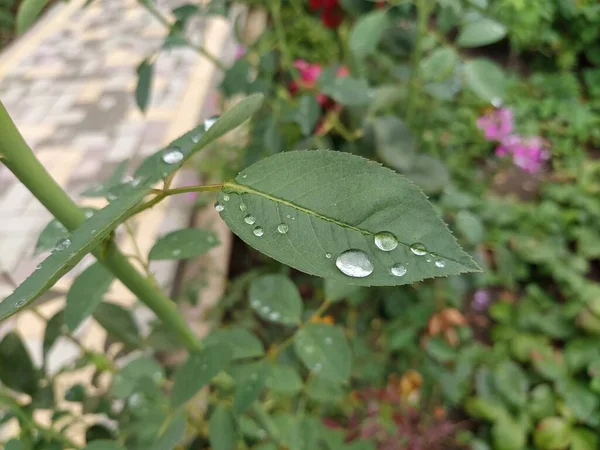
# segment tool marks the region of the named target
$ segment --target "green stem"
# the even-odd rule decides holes
[[[415,5],[417,9],[417,32],[415,40],[415,44],[412,56],[410,77],[407,86],[408,94],[406,104],[406,111],[405,120],[408,126],[412,125],[416,111],[416,103],[418,95],[420,65],[422,57],[422,41],[427,31],[427,26],[429,10],[428,0],[416,0]]]
[[[3,156],[2,160],[8,168],[44,206],[50,213],[70,231],[77,229],[86,219],[84,213],[56,182],[50,175],[36,157],[19,132],[0,101],[0,152]],[[188,349],[192,350],[200,348],[201,344],[173,303],[165,294],[151,284],[149,280],[139,273],[123,254],[117,249],[116,245],[111,245],[108,251],[103,252],[98,248],[92,252],[119,280],[147,306],[151,309],[166,326],[179,337],[182,342]]]
[[[281,17],[281,0],[269,0],[268,5],[273,22],[282,58],[283,63],[286,69],[292,73],[295,77],[297,72],[293,64],[292,58],[287,45],[286,36]]]
[[[176,195],[178,194],[194,192],[201,192],[218,191],[222,190],[223,186],[222,182],[217,184],[207,185],[201,185],[189,186],[178,188],[170,189],[163,191],[163,195],[166,196]]]
[[[186,42],[186,46],[187,45],[206,58],[218,68],[223,71],[227,71],[227,67],[216,57],[202,46],[194,44],[186,37],[182,33],[182,36]],[[159,22],[170,30],[174,24],[170,22],[168,18],[163,15],[158,9],[156,9],[152,3],[148,1],[141,0],[140,2],[149,13],[156,18]]]

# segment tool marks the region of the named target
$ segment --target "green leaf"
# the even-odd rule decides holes
[[[21,442],[21,441],[16,439],[12,439],[5,443],[5,450],[25,450],[25,448]]]
[[[212,450],[236,450],[237,431],[234,417],[231,411],[227,406],[221,404],[216,407],[211,416],[209,422],[209,439]]]
[[[314,400],[320,403],[335,403],[341,401],[345,393],[342,387],[339,383],[327,380],[321,377],[311,377],[308,382],[306,389],[307,395]]]
[[[440,192],[450,182],[450,176],[448,170],[443,162],[439,159],[426,154],[418,154],[414,160],[411,168],[404,173],[406,177],[413,181],[416,184],[427,194],[432,194]]]
[[[127,170],[129,162],[127,159],[118,164],[110,176],[105,181],[100,184],[92,186],[83,191],[81,195],[85,197],[107,197],[113,189],[123,184],[123,179]]]
[[[115,441],[105,440],[94,440],[83,449],[86,450],[126,450],[122,446]]]
[[[411,132],[401,119],[393,116],[382,116],[374,119],[373,124],[377,148],[377,154],[385,164],[392,168],[402,171],[408,171],[413,167],[416,156],[416,142]]]
[[[179,442],[181,442],[184,438],[186,423],[184,414],[178,414],[170,423],[165,431],[158,437],[158,441],[152,446],[152,450],[173,450]]]
[[[86,318],[92,314],[94,310],[101,302],[104,296],[108,290],[114,278],[112,274],[100,263],[96,262],[83,271],[74,281],[69,290],[66,297],[66,304],[64,312],[64,321],[70,331],[74,331],[83,321]]]
[[[500,67],[494,63],[486,59],[475,59],[465,63],[464,71],[467,84],[472,91],[484,100],[491,102],[494,101],[503,100],[505,93],[505,77],[504,73]]]
[[[332,302],[336,302],[341,301],[358,291],[362,288],[354,284],[350,284],[345,281],[336,280],[327,278],[324,282],[325,290],[325,297],[327,301]]]
[[[260,395],[265,385],[267,373],[267,366],[262,362],[256,362],[236,367],[236,373],[234,377],[236,381],[236,388],[233,403],[233,411],[238,415],[242,414]]]
[[[224,184],[224,192],[219,193],[218,202],[226,204],[221,216],[233,232],[250,245],[283,263],[310,274],[361,285],[398,285],[416,282],[426,278],[478,271],[478,266],[460,247],[420,190],[404,178],[377,164],[347,153],[317,150],[285,152],[260,161],[244,171],[233,181]],[[399,245],[391,251],[380,251],[375,242],[375,235],[381,232],[388,232],[397,237]],[[393,276],[391,268],[401,263],[407,270],[404,276]],[[435,252],[435,258],[426,257],[421,245],[429,252]],[[277,230],[282,223],[288,227],[285,234]],[[223,195],[232,196],[228,203],[223,201]],[[343,273],[353,273],[362,277],[350,276]],[[246,211],[239,210],[242,202]]]
[[[387,10],[379,10],[363,15],[354,25],[350,33],[348,44],[357,59],[361,60],[368,56],[375,51],[388,26]]]
[[[322,93],[327,95],[339,103],[346,106],[363,106],[370,102],[370,89],[368,83],[363,79],[358,79],[348,76],[344,77],[336,77],[328,81],[321,86]]]
[[[16,33],[21,34],[28,30],[38,17],[48,2],[48,0],[25,0],[20,3],[16,18]]]
[[[599,438],[597,434],[593,431],[585,428],[577,428],[572,431],[571,440],[571,445],[570,450],[597,450],[599,442]]]
[[[551,415],[555,414],[555,402],[556,402],[552,388],[546,384],[541,384],[532,389],[530,394],[530,398],[527,405],[527,408],[530,415],[535,421]]]
[[[474,245],[480,243],[484,239],[485,231],[482,222],[477,216],[466,210],[460,210],[456,217],[456,228],[464,237],[468,242]]]
[[[38,373],[32,361],[29,353],[20,336],[14,332],[9,332],[0,342],[0,382],[7,387],[16,391],[26,393],[33,396],[38,389],[38,384],[39,378]]]
[[[473,417],[483,419],[493,423],[501,418],[508,417],[509,413],[499,401],[498,402],[491,399],[487,399],[482,397],[471,397],[466,400],[465,404],[465,408],[469,415]]]
[[[61,335],[62,328],[64,325],[64,310],[60,310],[55,314],[47,321],[43,341],[42,348],[44,361],[47,361],[48,354],[52,347],[56,341]]]
[[[44,251],[48,251],[54,249],[58,241],[68,237],[69,233],[67,229],[56,219],[52,219],[41,232],[35,246],[35,254],[38,254]],[[91,217],[97,210],[93,208],[81,208],[87,218]]]
[[[600,406],[600,401],[599,397],[589,390],[584,384],[569,380],[562,381],[562,380],[556,383],[556,389],[558,392],[564,399],[567,406],[573,413],[577,419],[584,422],[590,419],[592,415],[597,414],[598,407]]]
[[[391,335],[389,343],[390,349],[395,351],[402,350],[414,343],[417,336],[417,331],[413,328],[403,328],[393,332],[393,334]]]
[[[271,365],[269,368],[266,384],[267,388],[271,391],[283,395],[293,395],[297,393],[302,389],[303,383],[297,371],[293,368],[289,366],[279,365]]]
[[[572,432],[571,425],[562,418],[558,417],[545,417],[536,427],[534,431],[533,438],[537,450],[560,450],[565,448],[570,444],[572,437]]]
[[[294,347],[297,355],[307,368],[320,377],[335,382],[342,382],[347,381],[350,375],[352,360],[352,355],[342,328],[325,324],[315,323],[310,323],[298,331],[295,336],[294,343]]]
[[[297,107],[295,111],[295,121],[300,126],[302,134],[305,136],[311,135],[321,115],[321,108],[317,100],[314,96],[304,95],[299,98]]]
[[[107,332],[113,338],[131,347],[137,348],[142,346],[142,342],[137,325],[130,311],[117,304],[106,302],[99,304],[93,313],[94,318]]]
[[[454,50],[448,47],[439,47],[432,51],[430,55],[423,59],[421,63],[421,72],[424,79],[428,81],[440,81],[445,79],[451,75],[454,71],[458,60],[458,55]]]
[[[152,155],[143,162],[134,174],[134,180],[140,180],[141,185],[146,186],[149,190],[150,186],[169,176],[181,167],[189,157],[217,139],[240,125],[251,117],[262,105],[264,98],[261,94],[254,94],[241,101],[227,111],[215,122],[210,125],[207,132],[205,124],[198,126],[171,142],[168,146]],[[182,154],[181,161],[169,164],[163,160],[164,155],[175,151]]]
[[[456,359],[456,349],[449,345],[446,341],[439,337],[435,336],[428,340],[425,347],[425,351],[434,359],[440,362],[447,362]]]
[[[72,269],[84,256],[95,248],[127,215],[129,210],[144,197],[145,192],[136,190],[118,199],[96,213],[68,237],[70,244],[50,255],[13,293],[0,303],[0,321],[14,314],[22,309],[53,286],[61,277]]]
[[[520,408],[524,407],[527,401],[527,396],[529,389],[529,383],[526,375],[519,365],[509,360],[503,362],[497,367],[493,373],[495,387],[502,396],[511,404],[516,407]]]
[[[227,344],[233,351],[232,360],[257,357],[264,355],[264,347],[261,341],[253,334],[244,328],[236,327],[224,328],[213,331],[208,336],[203,339],[203,343],[209,346],[219,344]]]
[[[179,407],[194,396],[197,392],[222,370],[226,368],[232,359],[233,353],[231,349],[228,345],[219,344],[209,346],[199,351],[190,354],[187,360],[177,371],[174,378],[174,383],[172,393],[172,401],[173,407]]]
[[[214,247],[221,244],[213,231],[194,228],[175,230],[158,239],[152,248],[148,256],[149,260],[184,259],[193,258],[204,254]]]
[[[251,282],[248,295],[250,304],[254,311],[264,319],[272,322],[286,324],[296,324],[300,321],[303,308],[302,299],[294,283],[287,276],[276,274],[265,275],[255,279]]]
[[[138,78],[135,93],[135,97],[137,105],[142,112],[146,111],[148,104],[150,98],[153,74],[153,63],[147,58],[142,61],[138,66],[136,70]]]
[[[576,372],[587,366],[594,361],[600,360],[600,348],[598,345],[597,339],[593,338],[578,338],[567,341],[564,352],[565,361],[571,371]]]
[[[493,424],[491,432],[495,450],[524,450],[527,442],[527,432],[523,424],[507,416],[505,416],[498,420]]]
[[[477,47],[492,44],[502,39],[506,36],[507,30],[503,25],[494,20],[485,18],[481,18],[481,19],[467,23],[461,28],[456,41],[459,46],[464,47]]]
[[[115,397],[123,399],[128,397],[133,394],[137,384],[140,379],[147,377],[157,384],[164,378],[164,371],[161,365],[153,358],[145,356],[141,356],[127,363],[114,377],[112,387],[112,393]]]

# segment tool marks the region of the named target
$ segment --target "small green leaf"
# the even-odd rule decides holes
[[[515,420],[505,415],[493,424],[491,432],[495,450],[522,450],[525,448],[527,441],[527,431],[522,423]]]
[[[5,450],[25,450],[25,448],[21,442],[21,441],[16,439],[12,439],[5,443]]]
[[[48,0],[25,0],[20,3],[16,17],[16,33],[21,34],[28,30],[38,17],[48,2]]]
[[[425,351],[434,359],[440,362],[447,362],[455,359],[456,355],[456,349],[452,347],[444,340],[435,336],[428,340],[425,347]]]
[[[558,392],[564,399],[567,406],[573,413],[577,419],[584,422],[590,419],[593,415],[597,413],[597,410],[600,405],[600,398],[592,392],[582,383],[570,380],[561,380],[556,383],[556,389]]]
[[[454,50],[448,47],[440,47],[432,51],[430,55],[423,59],[421,63],[421,72],[424,79],[430,81],[440,81],[445,79],[453,73],[458,60],[458,55]]]
[[[384,163],[392,168],[402,171],[408,171],[413,167],[416,156],[416,142],[410,130],[405,125],[403,121],[393,116],[382,116],[373,120],[378,155]]]
[[[105,294],[108,290],[114,278],[112,274],[100,263],[96,262],[83,271],[74,281],[69,290],[66,297],[66,304],[64,312],[64,321],[70,331],[74,331],[83,321],[86,318],[92,314],[94,310],[101,302]]]
[[[294,342],[294,347],[298,356],[305,366],[315,374],[321,377],[334,382],[342,382],[347,381],[350,375],[352,360],[352,355],[342,328],[325,324],[311,323],[299,330],[296,334]]]
[[[305,136],[311,135],[321,115],[321,108],[317,100],[314,96],[304,95],[299,98],[295,118],[296,123],[300,126],[302,134]]]
[[[486,59],[477,59],[466,62],[464,70],[467,84],[472,91],[484,100],[491,102],[503,99],[505,94],[505,75],[501,68],[494,63]]]
[[[418,154],[414,160],[412,167],[404,172],[404,175],[416,184],[427,194],[433,194],[442,191],[450,181],[450,176],[448,170],[443,162],[439,159],[427,154]]]
[[[209,420],[209,439],[212,450],[235,450],[237,437],[237,428],[235,423],[235,419],[231,411],[227,406],[220,404],[214,410]]]
[[[572,437],[572,430],[570,424],[562,418],[558,417],[546,417],[535,428],[533,436],[535,445],[538,450],[561,450],[565,448],[570,444]]]
[[[547,384],[540,384],[531,390],[530,397],[527,405],[527,409],[530,415],[534,420],[538,420],[550,415],[555,414],[555,404],[556,400],[552,388]]]
[[[114,377],[112,387],[112,393],[115,397],[123,399],[128,397],[133,394],[137,384],[140,379],[146,377],[150,378],[153,382],[158,383],[164,378],[164,372],[162,367],[155,359],[145,356],[141,356],[127,363]]]
[[[94,440],[85,447],[84,450],[126,450],[122,446],[115,441],[107,440]]]
[[[265,385],[267,370],[266,365],[262,362],[256,362],[236,367],[236,372],[234,376],[236,383],[236,388],[233,403],[233,411],[238,415],[243,413],[260,395]]]
[[[264,319],[272,322],[286,324],[295,324],[300,321],[303,308],[302,300],[298,291],[294,283],[287,276],[276,274],[271,275],[265,275],[255,279],[251,282],[248,295],[250,304],[254,311]]]
[[[484,239],[485,233],[484,227],[479,217],[470,212],[465,210],[458,211],[456,218],[456,228],[464,237],[468,242],[474,245],[480,243]]]
[[[0,342],[0,382],[8,388],[34,396],[38,389],[39,375],[32,361],[29,353],[20,336],[14,332],[9,332]]]
[[[141,111],[145,113],[150,98],[153,74],[153,63],[147,58],[142,61],[138,66],[136,70],[138,78],[135,94],[136,103]]]
[[[130,209],[144,197],[145,191],[136,190],[119,198],[92,216],[68,237],[68,245],[63,245],[62,249],[56,251],[45,260],[33,274],[26,279],[14,292],[0,303],[0,321],[14,314],[22,309],[53,286],[62,276],[68,272],[88,253],[98,246],[102,241],[127,214]]]
[[[289,366],[279,365],[270,365],[266,381],[266,386],[271,391],[283,395],[293,395],[299,392],[302,388],[303,383],[297,371],[293,368]]]
[[[213,331],[207,337],[203,339],[203,343],[209,346],[219,344],[227,344],[233,351],[232,359],[237,360],[237,359],[252,358],[264,355],[264,347],[261,341],[253,334],[247,330],[239,327],[233,327],[231,328],[224,328]]]
[[[44,335],[42,348],[43,352],[44,361],[47,361],[48,354],[57,339],[61,336],[62,332],[62,328],[64,325],[64,310],[60,310],[55,314],[47,321]]]
[[[564,352],[565,360],[570,370],[574,372],[579,371],[593,362],[600,359],[600,348],[598,345],[597,339],[593,338],[576,338],[568,341],[566,344]]]
[[[570,450],[598,450],[599,439],[598,434],[591,430],[584,428],[577,428],[572,431],[571,441],[571,445]]]
[[[327,82],[322,85],[322,92],[332,98],[337,102],[346,106],[363,106],[369,103],[370,97],[370,88],[367,82],[363,79],[359,79],[348,76],[343,77],[337,77]]]
[[[462,47],[477,47],[492,44],[504,38],[507,32],[505,26],[494,20],[485,18],[480,19],[475,21],[469,22],[462,27],[457,38],[457,44]]]
[[[204,254],[214,247],[221,244],[213,231],[194,228],[188,228],[174,231],[163,236],[158,239],[152,248],[148,256],[149,260],[184,259],[193,258]]]
[[[351,50],[359,60],[363,59],[373,53],[376,49],[388,26],[387,10],[379,10],[363,15],[355,24],[350,32],[348,43]]]
[[[131,347],[136,348],[141,346],[142,342],[137,325],[130,311],[117,304],[106,302],[99,304],[93,313],[94,318],[107,332],[113,338]]]
[[[190,399],[205,385],[222,370],[226,368],[232,359],[233,353],[231,349],[228,345],[219,344],[209,346],[199,351],[190,354],[187,360],[177,371],[174,378],[174,383],[172,393],[172,401],[173,407],[178,407],[182,405]]]
[[[186,423],[184,414],[178,414],[172,420],[165,431],[160,435],[158,437],[158,441],[152,446],[152,450],[173,450],[184,438]]]
[[[519,365],[509,360],[503,362],[497,367],[493,373],[495,387],[502,396],[510,403],[514,406],[520,408],[524,407],[527,401],[527,396],[529,389],[529,383],[526,375]]]
[[[320,403],[334,403],[338,402],[343,398],[345,393],[344,390],[340,384],[336,382],[330,381],[321,377],[311,377],[308,382],[306,389],[307,395],[314,400]]]
[[[459,246],[419,189],[403,177],[375,163],[347,153],[316,150],[284,152],[261,161],[242,172],[235,180],[224,184],[224,192],[219,193],[218,202],[226,206],[220,214],[233,232],[250,245],[283,263],[313,275],[364,285],[397,285],[411,283],[426,278],[478,271],[478,266]],[[375,242],[375,236],[382,232],[390,233],[398,239],[398,246],[390,251],[381,251]],[[395,275],[391,268],[402,265],[408,270],[402,275]],[[427,252],[435,252],[435,258],[426,257]],[[223,201],[224,194],[231,197],[227,203]],[[287,227],[280,231],[281,224]],[[396,274],[404,272],[395,269]]]

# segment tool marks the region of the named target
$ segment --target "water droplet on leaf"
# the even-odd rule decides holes
[[[244,219],[245,223],[251,225],[253,225],[256,221],[256,217],[253,217],[255,216],[248,214]]]
[[[275,321],[277,321],[281,316],[282,315],[278,312],[271,312],[269,315],[269,319]]]
[[[444,268],[446,264],[445,261],[441,260],[436,260],[435,263],[436,267],[440,268]]]
[[[174,255],[172,256],[177,256],[181,254],[181,250],[179,249],[174,249],[172,253]]]
[[[398,263],[398,264],[393,265],[390,270],[391,274],[398,277],[404,276],[407,272],[407,271],[406,267],[402,264]]]
[[[17,309],[23,307],[26,303],[26,299],[24,298],[20,298],[15,304],[15,308]]]
[[[258,226],[259,227],[254,228],[253,232],[255,236],[260,237],[264,235],[264,231],[262,227]]]
[[[256,308],[260,307],[261,303],[259,300],[255,299],[251,301],[251,307]]]
[[[206,131],[207,131],[216,123],[219,118],[219,116],[213,116],[205,120],[204,125]]]
[[[329,260],[332,256],[332,254],[328,252],[325,254],[326,259],[327,257]]]
[[[391,251],[395,249],[398,245],[398,241],[396,237],[392,233],[383,231],[375,234],[374,239],[375,244],[380,250],[385,251]]]
[[[304,349],[307,354],[311,354],[314,353],[314,349],[315,350],[313,346],[306,346]]]
[[[167,148],[164,153],[162,157],[163,162],[170,165],[179,163],[183,160],[184,156],[182,152],[176,147],[171,147],[173,148]]]
[[[68,238],[64,238],[62,239],[61,239],[57,242],[55,247],[53,250],[53,252],[62,251],[69,247],[71,244],[71,240]]]
[[[413,253],[418,256],[423,256],[427,254],[427,250],[425,246],[423,244],[419,243],[414,243],[416,244],[412,244],[410,248]]]
[[[371,274],[375,268],[366,253],[360,250],[351,249],[340,254],[336,260],[336,265],[339,270],[346,275],[351,277],[362,278]]]
[[[198,134],[194,135],[191,139],[193,143],[198,143],[200,139],[201,135],[199,132]]]
[[[239,206],[240,211],[245,212],[247,209],[247,207],[245,203],[241,202]]]
[[[265,305],[266,306],[262,306],[260,310],[262,314],[268,314],[270,312],[270,308],[269,307]]]
[[[230,196],[228,194],[224,194],[223,198],[223,202],[224,201],[226,202],[230,200]]]
[[[222,204],[218,202],[214,205],[216,211],[219,212],[221,212],[225,210],[225,206]]]
[[[321,371],[323,366],[322,363],[316,363],[313,368],[313,371],[317,373]]]
[[[324,340],[327,345],[331,345],[333,343],[333,339],[332,338],[328,336],[328,337],[324,338],[326,339]]]
[[[282,223],[278,225],[277,229],[280,234],[285,234],[288,232],[289,228],[287,224]]]

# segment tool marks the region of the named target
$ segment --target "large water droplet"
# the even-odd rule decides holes
[[[341,272],[351,277],[361,278],[370,275],[375,268],[366,253],[360,250],[351,249],[344,252],[337,257],[336,261],[336,265]]]
[[[255,216],[248,214],[244,219],[245,223],[251,225],[253,225],[256,221],[256,217],[253,217]]]
[[[219,118],[219,116],[213,116],[205,120],[204,125],[206,131],[207,131],[216,123]]]
[[[228,194],[224,194],[223,198],[223,202],[224,201],[226,202],[230,200],[230,196]]]
[[[446,264],[445,261],[441,260],[436,260],[435,262],[435,266],[439,268],[444,268]]]
[[[385,251],[391,251],[395,249],[398,245],[398,241],[396,237],[392,233],[383,231],[375,234],[374,239],[375,244],[380,250]]]
[[[393,265],[390,270],[392,275],[399,277],[404,276],[407,272],[407,271],[406,267],[402,264],[398,263],[398,264]]]
[[[216,211],[219,212],[221,212],[225,210],[225,206],[221,203],[217,202],[214,206]]]
[[[253,233],[255,236],[260,237],[264,235],[264,231],[262,227],[259,226],[254,228]]]
[[[289,228],[290,227],[286,224],[282,223],[278,225],[277,229],[280,234],[285,234],[288,232]]]
[[[166,148],[162,157],[163,162],[170,165],[175,164],[176,164],[182,161],[184,157],[183,153],[176,147]]]
[[[61,239],[57,242],[53,251],[54,252],[65,250],[67,248],[71,245],[71,240],[68,238],[65,238]]]
[[[420,243],[416,243],[411,245],[411,250],[415,255],[419,256],[423,256],[427,254],[427,250],[425,246]]]

